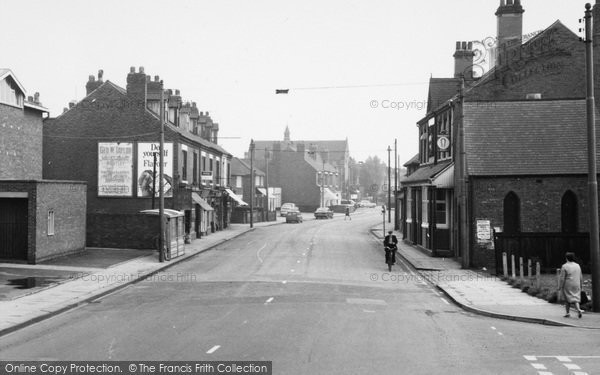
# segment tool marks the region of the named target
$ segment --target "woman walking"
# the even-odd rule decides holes
[[[582,274],[580,266],[575,262],[574,253],[568,252],[566,255],[566,263],[562,265],[560,276],[560,286],[559,293],[562,293],[565,303],[566,315],[563,317],[570,317],[570,305],[574,304],[580,319],[582,316],[582,311],[580,308],[580,302],[582,286]]]

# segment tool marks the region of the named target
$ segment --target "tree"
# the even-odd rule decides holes
[[[369,156],[362,164],[360,171],[360,185],[368,195],[375,196],[382,192],[382,186],[388,182],[385,179],[387,165],[380,160],[378,156]]]

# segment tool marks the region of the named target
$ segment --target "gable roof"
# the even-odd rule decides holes
[[[517,101],[477,103],[464,103],[464,124],[468,174],[475,176],[519,175],[558,175],[587,174],[586,100],[551,100],[543,101]]]
[[[461,83],[461,79],[457,78],[435,78],[431,77],[429,83],[429,88],[427,108],[428,113],[434,110],[459,93]]]
[[[11,70],[6,68],[0,68],[0,80],[3,80],[9,77],[14,81],[17,86],[18,86],[24,96],[26,93],[26,91],[22,84],[19,81]]]
[[[231,176],[246,176],[250,175],[250,160],[241,159],[233,156],[231,163]],[[264,176],[265,174],[263,171],[253,166],[255,170],[255,175]]]

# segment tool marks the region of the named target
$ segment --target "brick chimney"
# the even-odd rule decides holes
[[[103,70],[100,69],[98,72],[98,80],[93,76],[95,75],[89,75],[89,79],[87,83],[86,84],[86,96],[88,95],[99,87],[103,84]]]
[[[145,108],[147,96],[147,78],[144,72],[144,68],[139,66],[139,70],[136,74],[135,67],[131,67],[129,73],[127,77],[127,94],[128,98],[134,102],[139,103],[143,109]]]
[[[495,14],[497,17],[497,38],[496,47],[498,51],[509,48],[521,45],[523,32],[523,16],[524,10],[521,4],[521,0],[501,0],[500,5]],[[494,64],[498,64],[500,62],[500,58],[498,55],[494,60]]]
[[[455,60],[455,70],[454,77],[459,78],[464,75],[465,80],[472,80],[474,71],[473,67],[473,63],[475,54],[473,50],[473,46],[472,42],[461,41],[456,41],[456,50],[453,56]]]

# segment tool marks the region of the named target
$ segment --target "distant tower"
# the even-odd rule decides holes
[[[521,45],[523,32],[523,16],[524,10],[521,4],[521,0],[500,0],[500,5],[495,14],[497,17],[497,38],[496,47],[497,51],[508,48]],[[493,55],[495,60],[492,66],[502,61],[498,61],[499,51]]]
[[[287,125],[284,133],[284,141],[285,141],[289,142],[290,140],[290,131],[288,126]]]

